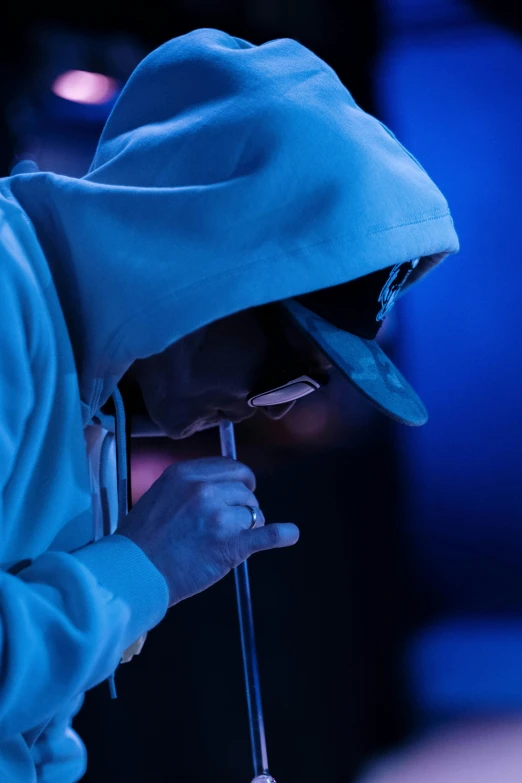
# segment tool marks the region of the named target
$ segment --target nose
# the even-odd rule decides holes
[[[290,401],[292,402],[282,404],[263,407],[261,409],[265,415],[269,418],[274,420],[278,420],[282,418],[292,409],[295,404],[296,400]]]

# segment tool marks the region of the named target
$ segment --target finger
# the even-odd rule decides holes
[[[249,508],[244,505],[230,506],[226,505],[224,510],[219,513],[219,518],[226,530],[230,533],[240,533],[255,529],[252,527],[253,519],[253,515]],[[260,529],[265,523],[265,518],[263,513],[257,505],[252,507],[255,511],[256,516],[255,527]]]
[[[177,464],[171,467],[180,475],[184,475],[187,479],[205,481],[242,481],[251,491],[255,491],[256,485],[256,480],[253,471],[243,463],[227,457],[206,457],[194,460],[190,460]]]
[[[251,530],[264,526],[265,522],[265,518],[263,513],[259,507],[253,506],[255,514],[255,527],[254,524],[254,516],[249,508],[245,506],[241,507],[242,515],[247,515],[247,522],[245,526],[245,530]]]
[[[240,546],[242,558],[245,559],[251,554],[258,552],[275,548],[280,548],[293,545],[298,541],[300,533],[298,527],[292,523],[273,523],[263,526],[258,529],[246,530],[240,534]]]
[[[247,505],[258,508],[259,503],[254,493],[243,483],[239,481],[226,481],[215,484],[219,495],[225,503],[234,506],[243,506]]]

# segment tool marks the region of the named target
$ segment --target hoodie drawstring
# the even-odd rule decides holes
[[[118,507],[118,526],[128,512],[128,484],[127,461],[126,424],[126,419],[123,401],[120,391],[116,389],[112,396],[115,407],[115,428],[117,460],[117,485]]]
[[[117,520],[118,526],[121,522],[128,512],[128,482],[127,459],[126,426],[125,410],[121,394],[117,388],[112,394],[115,410],[116,466],[117,464],[117,488],[118,510]],[[115,671],[108,678],[110,693],[112,699],[118,698],[115,683]],[[101,460],[107,459],[107,450],[102,450]],[[101,467],[103,474],[103,464]]]

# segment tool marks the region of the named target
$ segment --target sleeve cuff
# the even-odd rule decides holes
[[[130,618],[128,632],[128,644],[159,623],[167,611],[169,598],[168,587],[165,579],[142,550],[127,537],[115,533],[74,552],[73,556],[82,562],[96,578],[97,582],[115,596],[127,603],[130,608]]]

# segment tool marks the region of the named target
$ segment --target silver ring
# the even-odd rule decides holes
[[[256,526],[256,524],[258,516],[256,509],[252,506],[246,505],[245,508],[247,508],[250,512],[252,517],[252,521],[249,529],[254,529]]]

